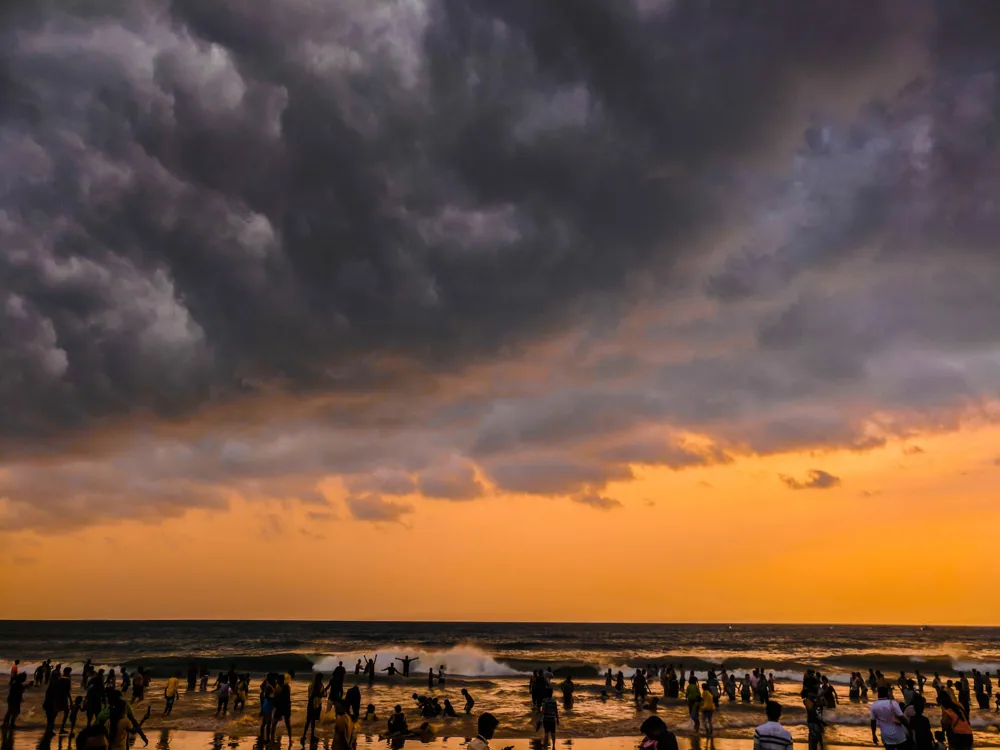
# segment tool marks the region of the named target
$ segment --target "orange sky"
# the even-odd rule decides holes
[[[316,519],[315,508],[294,502],[248,503],[236,497],[226,511],[192,510],[179,518],[148,525],[130,520],[48,537],[26,532],[10,536],[0,559],[0,615],[4,618],[243,618],[484,620],[873,622],[994,625],[1000,618],[1000,600],[987,594],[1000,515],[997,499],[999,425],[912,440],[866,453],[785,454],[678,472],[641,469],[639,480],[607,488],[626,507],[609,513],[558,499],[498,496],[462,504],[404,497],[416,510],[403,524],[355,522],[335,499],[330,519]],[[779,473],[802,477],[816,465],[845,480],[833,489],[791,491],[780,482]],[[109,591],[123,593],[116,605]]]

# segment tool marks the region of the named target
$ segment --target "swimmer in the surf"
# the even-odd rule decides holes
[[[363,668],[361,659],[358,659],[355,668],[354,673],[356,676],[361,674]]]
[[[445,685],[445,666],[440,664],[437,677],[437,681],[438,685]]]
[[[394,713],[389,718],[387,727],[389,735],[398,735],[405,734],[409,731],[406,718],[400,705],[394,706]]]
[[[368,704],[366,708],[366,712],[363,721],[367,722],[371,722],[377,720],[376,711],[374,704]]]
[[[396,669],[393,663],[390,663],[390,665],[380,671],[386,672],[388,676],[394,676],[400,672]]]
[[[460,693],[466,698],[465,711],[467,715],[471,714],[472,709],[475,704],[475,702],[470,695],[467,689],[463,688]],[[1000,694],[997,695],[1000,697]]]
[[[402,665],[402,673],[404,677],[410,677],[410,665],[418,661],[419,659],[415,657],[411,658],[407,655],[402,658],[396,657],[398,658],[394,659],[400,661]]]
[[[417,730],[409,733],[408,737],[419,740],[425,743],[432,742],[435,738],[435,734],[428,722],[423,722]]]
[[[430,668],[428,672],[428,686],[432,688],[435,683],[435,674],[433,668]]]

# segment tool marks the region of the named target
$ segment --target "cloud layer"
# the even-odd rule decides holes
[[[77,12],[53,1],[18,5],[0,21],[0,442],[0,516],[9,528],[80,524],[106,518],[154,518],[190,507],[222,506],[231,494],[325,504],[335,479],[356,519],[397,520],[413,508],[405,496],[460,502],[503,492],[566,496],[600,508],[615,507],[605,487],[633,478],[636,466],[724,465],[745,454],[824,448],[867,450],[923,430],[954,429],[968,416],[993,419],[1000,373],[1000,271],[994,241],[999,231],[997,15],[990,4],[874,2],[860,10],[837,0],[781,5],[607,0],[339,2],[109,0]],[[915,50],[914,76],[844,106],[843,96],[899,49]]]

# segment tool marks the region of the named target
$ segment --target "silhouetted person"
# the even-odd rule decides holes
[[[498,720],[491,714],[487,712],[480,715],[477,724],[477,736],[468,743],[467,750],[491,750],[489,743],[493,736],[499,724]],[[513,750],[513,746],[507,746],[502,750]]]
[[[675,735],[669,731],[666,725],[660,717],[653,716],[646,719],[640,727],[640,731],[644,734],[645,738],[640,746],[641,750],[679,750]]]
[[[357,721],[360,715],[361,697],[361,693],[357,685],[353,685],[347,690],[344,702],[352,720]]]
[[[402,658],[397,657],[396,659],[402,663],[402,673],[404,677],[410,677],[410,665],[418,661],[418,658],[411,658],[407,655]]]

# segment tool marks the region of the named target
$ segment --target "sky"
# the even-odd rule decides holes
[[[990,591],[1000,517],[1000,7],[990,0],[892,0],[753,3],[731,0],[108,0],[72,6],[55,0],[16,0],[0,14],[0,618],[243,618],[997,624],[1000,602]]]

